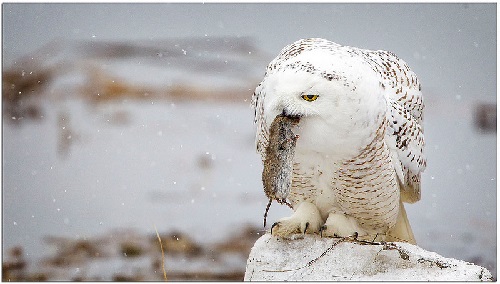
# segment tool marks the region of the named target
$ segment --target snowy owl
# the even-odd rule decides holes
[[[298,139],[293,143],[294,153],[290,177],[290,189],[282,203],[290,204],[294,212],[290,217],[283,218],[274,223],[271,229],[273,235],[283,237],[306,233],[342,237],[356,235],[360,238],[375,240],[416,242],[402,202],[413,203],[420,200],[420,176],[425,167],[423,127],[422,123],[423,103],[420,83],[406,63],[391,52],[366,50],[342,45],[323,39],[312,38],[297,41],[285,47],[267,67],[264,79],[257,87],[252,98],[252,106],[255,110],[256,146],[264,163],[270,139],[270,125],[280,116],[300,119],[291,129]]]

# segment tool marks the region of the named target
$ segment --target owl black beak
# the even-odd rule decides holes
[[[303,115],[298,114],[294,114],[290,112],[285,108],[284,108],[281,115],[289,118],[299,118]]]

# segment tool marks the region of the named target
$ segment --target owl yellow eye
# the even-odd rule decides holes
[[[305,95],[300,96],[305,100],[311,102],[311,101],[315,101],[319,96],[320,95],[312,95],[309,94]]]

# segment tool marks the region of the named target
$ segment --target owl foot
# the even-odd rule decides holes
[[[321,237],[336,237],[363,236],[367,235],[366,231],[360,227],[356,219],[350,216],[343,214],[334,213],[330,213],[325,224],[321,228]]]
[[[286,238],[290,237],[296,234],[305,234],[307,233],[312,234],[318,232],[323,222],[319,211],[316,206],[311,203],[307,202],[301,202],[294,213],[290,217],[286,217],[281,219],[277,222],[272,225],[271,230],[271,235]]]

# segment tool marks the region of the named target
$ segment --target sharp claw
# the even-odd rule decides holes
[[[306,234],[306,232],[310,224],[309,222],[306,222],[305,228],[303,233]]]
[[[358,232],[354,232],[353,236],[354,240],[357,240],[358,236]]]
[[[279,225],[279,222],[275,222],[271,227],[271,234],[272,236],[272,231],[275,226]]]
[[[328,226],[325,225],[321,226],[320,231],[320,237],[323,237],[322,234],[323,231],[326,231],[327,227]]]

